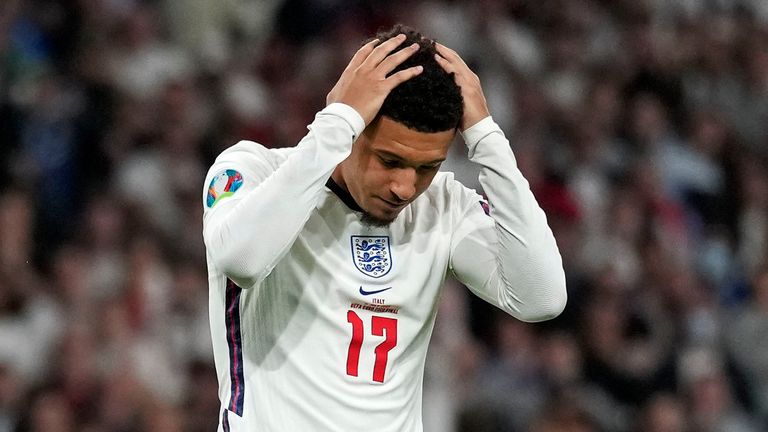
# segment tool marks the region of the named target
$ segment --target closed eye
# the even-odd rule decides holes
[[[384,155],[377,155],[378,158],[383,166],[389,169],[402,168],[408,166],[412,166],[402,159],[394,158]],[[439,160],[434,162],[422,165],[415,166],[416,169],[420,171],[431,171],[439,169],[443,161]]]
[[[388,168],[397,168],[401,166],[401,162],[399,160],[383,158],[380,157],[381,164]]]

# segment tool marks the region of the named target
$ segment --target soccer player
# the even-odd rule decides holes
[[[479,80],[455,52],[400,25],[361,47],[326,98],[328,105],[316,115],[307,135],[292,149],[270,149],[245,140],[222,152],[209,171],[204,192],[204,230],[210,285],[210,317],[222,409],[218,431],[421,431],[421,396],[425,358],[444,279],[450,272],[480,297],[524,322],[554,318],[565,307],[566,293],[561,258],[545,217],[518,168],[506,137],[490,117]],[[451,173],[437,172],[457,131],[462,133],[471,160],[481,166],[480,179],[489,201],[455,181]]]

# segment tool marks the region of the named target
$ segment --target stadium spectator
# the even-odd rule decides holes
[[[0,431],[138,431],[161,427],[195,432],[214,430],[219,413],[208,331],[196,330],[207,318],[199,188],[215,155],[242,138],[283,146],[297,142],[324,103],[325,93],[365,35],[400,21],[419,27],[460,51],[487,86],[489,104],[508,133],[522,171],[546,208],[567,268],[570,303],[563,316],[529,335],[459,289],[445,291],[425,380],[425,425],[435,431],[498,429],[510,421],[532,430],[671,431],[710,427],[768,430],[768,414],[761,331],[765,314],[762,289],[768,251],[768,5],[760,0],[701,2],[558,0],[530,2],[436,0],[359,2],[347,9],[338,1],[195,1],[186,6],[170,0],[4,0],[0,10]],[[475,408],[478,394],[508,390],[519,380],[529,380],[526,403]],[[450,161],[445,165],[464,180],[476,174]],[[605,382],[618,376],[640,385],[628,389]],[[687,377],[684,366],[707,364],[700,376]]]

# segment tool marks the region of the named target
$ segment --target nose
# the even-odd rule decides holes
[[[416,170],[413,168],[403,168],[394,170],[390,182],[390,191],[398,201],[407,201],[413,198],[416,192],[416,185],[417,179]]]

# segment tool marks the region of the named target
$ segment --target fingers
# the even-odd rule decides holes
[[[351,70],[355,69],[361,65],[371,53],[374,49],[379,41],[378,39],[373,39],[373,40],[365,44],[355,53],[350,62],[346,68]]]
[[[450,73],[454,73],[455,71],[453,65],[446,59],[439,54],[435,54],[434,58],[435,58],[436,62],[442,67],[445,72]]]
[[[397,52],[386,57],[381,63],[378,68],[381,71],[387,74],[393,70],[402,63],[409,57],[419,50],[419,46],[417,43],[415,43]]]
[[[457,53],[451,49],[441,44],[436,43],[437,53],[434,57],[438,64],[448,73],[454,73],[458,83],[467,80],[477,80],[477,77],[471,69]]]
[[[389,84],[389,90],[393,89],[402,83],[420,74],[423,70],[423,66],[419,65],[406,69],[396,72],[386,79]]]
[[[375,47],[371,53],[367,57],[364,62],[364,64],[368,64],[372,69],[377,67],[381,62],[405,40],[406,36],[404,34],[400,34],[389,39]]]
[[[456,52],[439,43],[436,43],[437,54],[434,56],[437,63],[448,73],[453,73],[456,84],[460,87],[464,105],[464,111],[460,126],[462,131],[482,120],[490,115],[479,78]]]
[[[445,59],[452,63],[464,63],[463,59],[453,50],[437,42],[435,45],[438,53]]]

